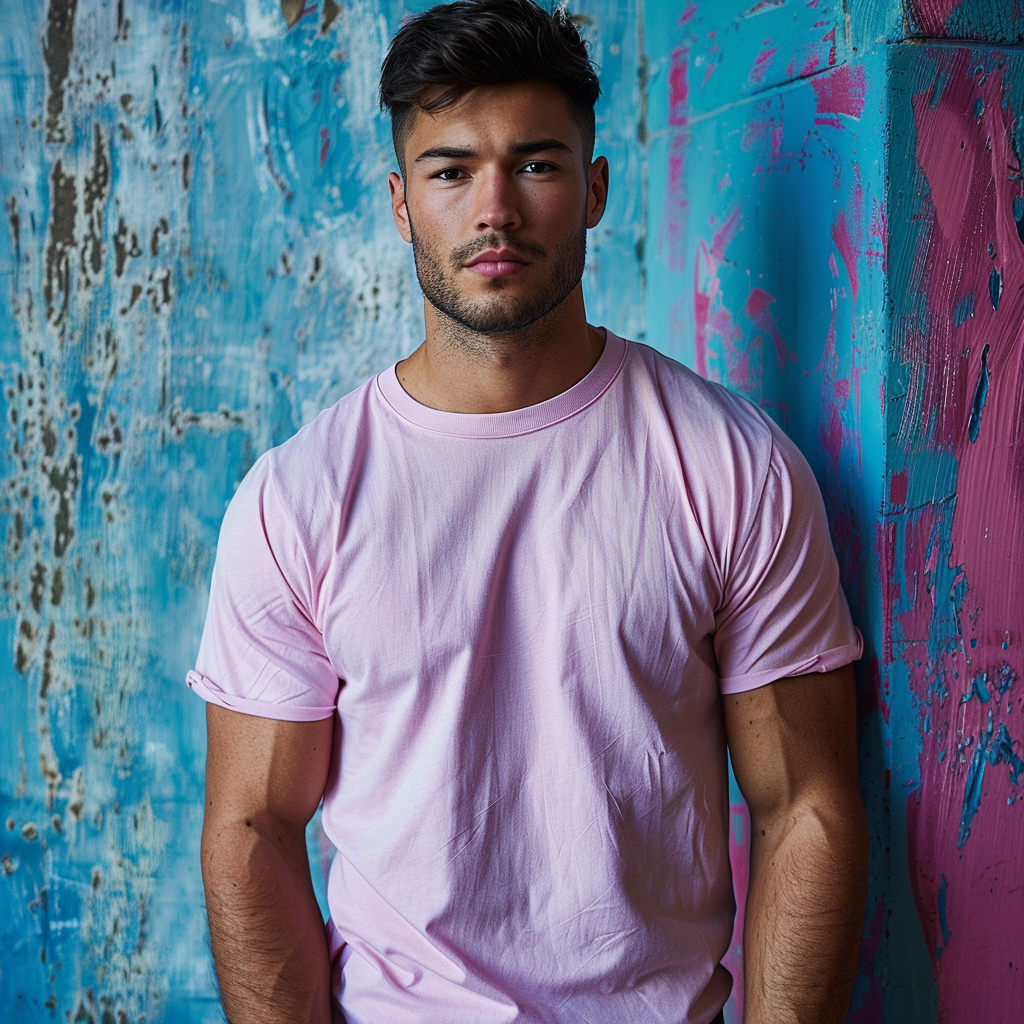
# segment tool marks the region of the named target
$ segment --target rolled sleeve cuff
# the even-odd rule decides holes
[[[855,630],[858,638],[855,643],[834,648],[797,663],[763,671],[720,678],[720,689],[723,694],[730,694],[748,691],[766,685],[779,679],[813,673],[824,673],[834,670],[859,659],[863,650],[863,638],[859,630]]]
[[[254,716],[285,721],[305,722],[322,720],[332,716],[336,709],[334,705],[327,707],[312,707],[281,704],[244,698],[223,691],[212,681],[195,670],[187,672],[186,681],[188,686],[204,700],[230,710]]]

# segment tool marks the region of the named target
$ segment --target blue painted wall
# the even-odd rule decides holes
[[[8,221],[0,237],[0,530],[3,539],[0,686],[7,715],[0,742],[0,1020],[220,1020],[208,958],[197,857],[202,808],[204,709],[182,683],[198,644],[220,518],[235,487],[256,456],[419,342],[423,318],[410,253],[393,228],[385,176],[393,165],[388,122],[376,111],[377,68],[403,14],[430,5],[375,2],[54,0],[8,6],[0,48],[0,187]],[[637,8],[604,0],[577,6],[606,77],[599,129],[619,180],[604,227],[593,234],[588,282],[593,317],[636,336],[644,329],[640,254],[644,236]]]
[[[0,44],[0,186],[8,227],[0,232],[0,639],[0,688],[7,714],[0,738],[0,1000],[4,1020],[218,1021],[197,866],[204,750],[203,707],[181,683],[199,641],[219,518],[252,459],[418,342],[423,327],[410,254],[392,228],[385,177],[393,162],[387,122],[376,111],[376,70],[402,15],[431,5],[384,0],[53,0],[9,7]],[[940,693],[913,653],[924,577],[960,595],[938,618],[950,641],[928,656],[952,667],[972,587],[998,606],[997,579],[1020,578],[1024,554],[1007,542],[1005,560],[978,568],[954,546],[954,523],[976,524],[985,496],[949,498],[984,448],[1000,480],[1021,477],[1009,397],[1020,340],[1002,321],[984,321],[993,385],[978,441],[969,439],[981,357],[982,301],[956,326],[962,295],[945,312],[947,348],[906,348],[907,326],[945,301],[931,287],[929,247],[957,152],[922,155],[919,95],[926,94],[981,168],[986,134],[1017,150],[1024,74],[1016,57],[996,69],[1008,113],[989,123],[973,114],[977,96],[946,85],[966,68],[1003,59],[977,49],[953,60],[958,37],[1014,45],[1024,38],[1024,15],[1014,3],[840,0],[590,0],[573,4],[603,72],[598,145],[612,160],[612,197],[605,221],[592,235],[586,285],[591,320],[652,344],[753,397],[799,441],[821,480],[848,593],[867,646],[860,668],[862,781],[872,830],[871,886],[861,967],[851,1020],[908,1024],[967,1021],[953,995],[968,977],[988,992],[987,1024],[1010,1024],[1024,999],[1019,973],[996,967],[1010,939],[976,940],[1003,927],[1001,896],[1024,890],[1017,836],[1014,705],[1003,716],[1009,747],[988,733],[980,694],[958,734],[960,690],[933,712]],[[906,420],[903,399],[916,362],[944,381],[961,357],[968,396],[934,387]],[[1012,239],[1015,183],[1000,179],[982,216]],[[985,618],[987,637],[1007,635],[1006,664],[1020,663],[1020,622],[1005,621]],[[737,793],[733,811],[736,883],[744,887],[745,812]],[[968,220],[950,241],[950,259],[970,252]],[[937,417],[964,434],[948,445],[929,432]],[[930,548],[921,514],[946,524]],[[957,848],[965,805],[976,835]],[[984,912],[969,928],[966,915],[985,890]],[[1008,297],[1017,263],[1000,261]],[[727,1012],[739,1021],[740,991]]]

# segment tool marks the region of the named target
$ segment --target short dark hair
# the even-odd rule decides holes
[[[594,106],[600,94],[600,83],[585,43],[569,15],[560,7],[550,13],[531,0],[458,0],[439,5],[405,21],[393,39],[380,74],[380,102],[391,114],[393,143],[400,166],[404,174],[404,144],[417,108],[429,113],[450,107],[475,87],[535,80],[549,82],[561,90],[579,127],[588,154],[592,153],[595,134]],[[441,91],[425,102],[429,93]]]

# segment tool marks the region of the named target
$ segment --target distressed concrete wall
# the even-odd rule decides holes
[[[0,1000],[6,1020],[218,1021],[196,867],[202,788],[203,708],[180,682],[198,644],[219,517],[254,456],[417,343],[422,328],[410,256],[391,226],[384,175],[391,165],[387,124],[375,111],[376,68],[401,15],[430,5],[392,0],[54,0],[10,7],[0,43],[0,184],[8,225],[0,234],[0,587],[0,686],[8,716],[0,737]],[[1017,1023],[1024,995],[1013,936],[1024,911],[1019,800],[1024,541],[1021,291],[1024,195],[1020,171],[1024,17],[1019,0],[762,0],[587,0],[575,4],[604,72],[598,137],[614,168],[610,213],[592,237],[587,286],[592,320],[650,342],[760,402],[804,447],[822,482],[847,591],[868,647],[859,671],[862,774],[872,833],[872,875],[862,963],[851,1021]],[[733,809],[737,889],[744,890],[747,819],[738,794]],[[737,990],[727,1016],[739,1021],[743,994]]]
[[[1024,36],[1024,6],[1016,0],[907,0],[906,4],[828,0],[703,1],[647,4],[650,98],[648,332],[667,351],[757,400],[802,445],[822,484],[847,593],[867,646],[859,671],[861,776],[871,828],[871,881],[861,965],[850,1021],[1019,1024],[1024,1003],[1019,925],[1024,913],[1024,827],[1019,806],[1024,730],[1020,724],[1024,613],[1024,355],[1021,300],[1024,215],[1021,163],[1024,66],[1018,45]],[[743,890],[748,819],[739,797],[733,805],[736,879]],[[739,1022],[742,994],[737,991],[726,1017]]]

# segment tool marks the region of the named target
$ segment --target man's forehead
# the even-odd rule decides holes
[[[440,148],[474,150],[483,145],[498,145],[504,151],[515,153],[536,152],[539,148],[577,150],[579,146],[579,131],[563,92],[546,82],[525,82],[496,86],[480,86],[468,91],[452,104],[434,112],[415,108],[406,139],[409,158],[418,159],[423,152]],[[432,97],[428,95],[423,101],[428,104]]]

